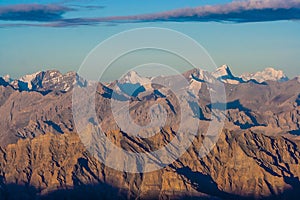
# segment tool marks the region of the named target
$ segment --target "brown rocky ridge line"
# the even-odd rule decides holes
[[[109,199],[114,198],[133,199],[137,198],[142,199],[175,199],[188,198],[245,199],[250,198],[295,199],[299,193],[300,185],[299,179],[300,173],[299,163],[300,159],[299,142],[294,142],[281,136],[274,137],[247,131],[236,132],[224,130],[217,144],[208,156],[200,159],[197,154],[201,144],[201,136],[194,140],[193,144],[185,154],[175,162],[164,169],[154,172],[142,174],[134,174],[116,171],[100,163],[87,152],[76,133],[67,133],[60,135],[48,134],[32,139],[21,140],[0,150],[1,199],[37,198],[46,199],[74,199],[80,199],[88,196],[97,199]],[[125,138],[123,142],[137,149],[146,147]],[[166,131],[162,134],[170,134]],[[163,143],[169,143],[165,139]]]
[[[193,86],[200,84],[199,102],[188,105],[186,109],[192,109],[199,122],[198,136],[185,154],[166,168],[155,172],[140,174],[134,174],[119,172],[105,166],[90,155],[81,142],[76,132],[72,114],[72,86],[79,79],[75,73],[68,73],[67,76],[51,72],[40,73],[37,79],[33,80],[33,90],[24,90],[14,87],[0,78],[0,191],[0,199],[36,198],[47,199],[81,199],[88,196],[95,199],[112,199],[116,198],[131,199],[233,199],[247,198],[252,199],[297,199],[300,193],[300,154],[299,150],[300,110],[300,82],[296,79],[281,82],[269,81],[262,83],[251,81],[238,84],[224,84],[227,96],[226,110],[222,110],[222,103],[216,104],[226,117],[225,127],[217,143],[209,155],[201,159],[198,155],[211,114],[211,103],[206,85],[199,81],[201,73],[194,70],[184,74]],[[175,95],[155,85],[152,90],[143,91],[131,97],[121,92],[116,96],[112,95],[115,84],[105,85],[99,83],[95,94],[97,117],[108,138],[118,146],[128,151],[141,152],[156,150],[168,144],[176,134],[176,127],[181,113]],[[166,109],[168,119],[166,123],[155,136],[145,139],[131,137],[119,128],[112,117],[110,100],[115,97],[120,101],[130,101],[130,114],[137,124],[143,125],[149,123],[148,108],[155,104],[159,104]],[[95,127],[95,119],[90,119],[89,128]],[[80,86],[86,87],[83,81]]]

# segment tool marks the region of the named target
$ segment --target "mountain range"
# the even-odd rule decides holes
[[[15,89],[26,91],[38,91],[55,90],[66,91],[70,90],[72,86],[76,84],[76,81],[81,81],[80,84],[85,84],[81,78],[74,72],[70,72],[63,74],[56,70],[51,70],[47,71],[38,72],[29,75],[25,75],[17,79],[13,79],[8,75],[1,78],[3,82],[4,81],[11,85]],[[265,70],[254,73],[245,73],[240,76],[234,76],[230,69],[228,65],[223,65],[210,74],[210,75],[219,80],[225,83],[232,84],[236,84],[243,83],[251,81],[261,83],[268,81],[276,81],[281,82],[288,81],[289,79],[282,70],[276,70],[273,68],[266,68]],[[134,71],[130,71],[122,77],[119,81],[120,84],[124,83],[128,83],[146,85],[151,83],[151,78],[142,77]],[[198,72],[198,78],[200,76],[204,77],[200,74],[209,73],[197,68]],[[75,79],[76,78],[75,82],[71,82]]]
[[[7,76],[0,78],[0,199],[16,199],[22,197],[26,199],[81,199],[88,196],[93,199],[184,199],[298,199],[300,187],[300,77],[289,79],[282,71],[269,68],[257,73],[235,76],[227,65],[223,65],[214,72],[209,72],[198,69],[193,69],[182,74],[189,83],[178,87],[186,87],[193,92],[188,95],[198,97],[197,102],[183,104],[185,110],[191,110],[199,123],[197,136],[186,153],[174,162],[163,169],[145,174],[120,172],[106,166],[93,157],[83,145],[76,131],[72,110],[72,95],[74,85],[85,88],[91,84],[74,72],[63,74],[56,70],[44,71],[14,79]],[[109,139],[118,146],[126,150],[137,152],[151,151],[163,147],[172,140],[180,115],[178,101],[172,92],[155,84],[162,79],[166,85],[175,84],[179,75],[164,77],[141,77],[138,73],[130,71],[118,80],[107,83],[98,83],[95,95],[96,103],[95,108],[98,120]],[[128,102],[131,116],[137,124],[149,124],[149,111],[152,105],[158,104],[165,108],[168,119],[163,127],[158,127],[159,133],[149,138],[130,137],[128,133],[120,129],[112,114],[111,105],[112,98],[118,102]],[[216,106],[225,117],[225,125],[216,144],[208,155],[202,158],[197,156],[203,140],[203,134],[207,128],[212,115],[210,93],[207,83],[224,82],[226,102],[218,102]],[[87,119],[91,122],[87,126],[85,137],[89,138],[89,130],[96,128],[95,119]],[[188,121],[183,122],[188,125]]]

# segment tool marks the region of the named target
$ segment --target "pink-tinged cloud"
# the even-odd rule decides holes
[[[265,21],[288,20],[293,20],[300,19],[300,0],[248,0],[246,1],[234,1],[230,3],[226,4],[218,5],[211,5],[192,8],[186,8],[164,12],[158,13],[141,15],[129,16],[118,16],[107,18],[107,20],[112,20],[121,21],[125,20],[134,21],[218,21],[241,22],[254,22]]]
[[[38,18],[34,14],[35,10],[39,16],[41,12],[49,13],[45,20],[39,20],[42,21],[47,21],[49,18],[48,23],[32,24],[34,26],[58,27],[62,27],[86,25],[96,25],[100,23],[134,23],[160,21],[171,21],[181,22],[192,21],[205,22],[209,21],[228,22],[238,23],[253,22],[280,21],[279,20],[300,20],[300,0],[238,0],[230,3],[217,5],[210,5],[191,8],[185,8],[163,12],[157,13],[137,15],[127,16],[116,16],[104,17],[86,18],[82,17],[74,18],[62,18],[62,14],[71,10],[70,8],[56,5],[46,5],[42,7],[38,5],[31,7],[26,7],[22,8],[22,6],[10,8],[12,13],[20,13],[26,17],[27,21],[31,21],[30,18],[34,21],[39,21],[34,19]],[[3,17],[3,10],[7,17],[9,12],[8,6],[7,8],[0,8],[0,21]],[[17,16],[16,18],[20,19],[22,15],[15,14],[11,14]],[[31,24],[18,24],[24,27]],[[3,24],[0,26],[4,27],[7,25]],[[11,24],[8,26],[12,26],[15,24]]]

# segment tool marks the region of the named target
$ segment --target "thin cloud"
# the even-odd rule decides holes
[[[105,7],[106,6],[92,5],[77,5],[73,4],[69,6],[76,8],[80,8],[82,10],[91,10],[104,9]]]
[[[43,4],[16,4],[18,5],[5,6],[1,6],[0,9],[0,20],[7,21],[25,21],[38,22],[42,22],[57,21],[63,19],[62,15],[69,11],[73,11],[74,9],[65,6],[53,4],[41,5]]]
[[[300,20],[300,0],[249,0],[247,1],[234,1],[230,3],[226,4],[218,5],[211,5],[192,8],[186,8],[164,12],[151,14],[141,15],[128,16],[112,17],[107,20],[111,20],[122,21],[124,20],[145,22],[150,21],[175,21],[179,22],[186,21],[215,21],[234,22],[238,23],[245,22],[262,22],[267,21],[290,20]]]
[[[46,19],[51,19],[49,23],[32,24],[35,26],[58,27],[78,26],[87,25],[89,26],[101,24],[114,23],[133,23],[162,21],[169,21],[182,22],[191,21],[206,22],[211,21],[236,23],[257,22],[275,21],[284,20],[300,20],[300,0],[254,0],[240,1],[242,0],[224,4],[203,6],[191,8],[185,8],[163,12],[157,13],[137,15],[127,16],[116,16],[104,17],[86,18],[82,17],[74,18],[62,18],[62,14],[69,11],[70,8],[61,6],[54,9],[46,9],[49,15]],[[30,16],[24,15],[27,16],[26,21],[30,21]],[[0,10],[0,20],[2,15],[1,13],[2,7]],[[3,23],[0,27],[7,27]],[[35,19],[36,15],[31,18]],[[51,18],[51,14],[55,15]],[[30,15],[30,12],[26,13]]]

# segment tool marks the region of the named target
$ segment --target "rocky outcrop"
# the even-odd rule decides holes
[[[67,95],[60,93],[53,92],[46,96],[37,92],[29,92],[25,91],[21,92],[8,87],[9,88],[0,88],[2,94],[0,100],[0,112],[3,113],[0,120],[0,129],[1,133],[0,142],[0,146],[4,146],[10,143],[15,143],[18,139],[31,138],[35,137],[41,134],[45,134],[46,132],[61,133],[68,131],[72,131],[73,129],[71,106],[71,100],[70,93]]]
[[[0,119],[0,128],[1,132],[0,145],[6,145],[10,143],[14,143],[21,138],[31,138],[49,132],[60,134],[66,132],[74,131],[74,125],[72,115],[72,91],[65,91],[62,89],[72,88],[75,80],[76,74],[62,75],[54,71],[49,71],[45,73],[40,72],[34,80],[44,80],[41,82],[32,81],[32,86],[37,91],[22,91],[14,89],[7,84],[0,86],[0,109],[2,116]],[[294,79],[289,81],[279,83],[275,82],[270,82],[267,84],[259,84],[252,82],[238,84],[234,85],[230,84],[225,84],[227,99],[226,105],[227,109],[222,111],[226,116],[226,128],[232,130],[245,129],[259,129],[266,133],[270,132],[278,134],[294,133],[295,136],[300,128],[299,101],[300,88],[298,80]],[[119,101],[130,101],[131,111],[131,115],[141,124],[149,122],[148,108],[155,104],[161,104],[168,114],[170,122],[176,122],[179,116],[174,109],[179,107],[176,103],[176,98],[171,92],[155,86],[150,90],[142,91],[136,96],[132,97],[117,91],[113,92],[114,86],[105,86],[100,83],[96,94],[97,100],[96,108],[99,120],[108,126],[115,127],[112,129],[117,129],[111,111],[111,105],[110,101],[112,97]],[[188,89],[192,91],[191,96],[199,94],[198,106],[196,102],[187,104],[187,109],[192,109],[195,115],[201,122],[204,127],[211,114],[209,94],[205,81],[213,81],[213,77],[203,71],[194,70],[183,75],[190,81]],[[177,79],[170,76],[170,81],[167,77],[164,79],[167,83]],[[80,82],[79,86],[86,87],[85,81],[78,79]]]
[[[129,151],[144,152],[160,149],[170,142],[181,119],[181,110],[190,111],[199,124],[198,135],[187,152],[172,164],[159,171],[142,174],[133,174],[116,171],[103,165],[89,154],[76,133],[72,112],[72,89],[75,83],[81,87],[89,87],[86,81],[79,79],[74,72],[63,75],[56,71],[40,72],[30,82],[33,89],[27,90],[16,88],[3,80],[0,86],[0,199],[32,198],[53,199],[81,199],[87,196],[98,198],[150,199],[203,198],[237,199],[244,198],[294,198],[299,195],[300,159],[299,151],[300,109],[300,84],[297,79],[281,82],[267,81],[262,84],[254,81],[242,82],[235,84],[227,84],[224,77],[215,77],[206,72],[195,69],[183,75],[188,81],[187,88],[177,88],[184,90],[188,88],[192,91],[184,104],[180,104],[178,99],[171,91],[154,84],[135,95],[125,94],[120,90],[113,91],[118,82],[105,85],[98,83],[96,93],[86,93],[95,97],[96,118],[82,119],[88,121],[86,137],[90,135],[89,128],[96,128],[98,120],[107,137],[119,147]],[[164,109],[167,119],[163,127],[155,127],[159,132],[151,138],[132,137],[118,126],[112,113],[111,100],[118,102],[125,102],[129,109],[129,115],[135,123],[144,126],[151,122],[152,117],[159,119],[151,109],[155,105],[159,105],[158,109]],[[209,154],[201,159],[198,155],[205,136],[200,134],[208,128],[213,106],[225,116],[225,128],[217,143]],[[219,80],[225,82],[226,102],[211,102],[207,82],[214,82]],[[121,84],[138,84],[138,80],[146,80],[130,72]],[[176,82],[177,76],[163,78],[164,83]],[[184,126],[189,126],[189,121],[183,117]],[[197,101],[188,101],[198,95]],[[120,116],[127,121],[129,116]],[[224,73],[230,74],[224,66]],[[83,97],[79,102],[84,101]]]
[[[1,199],[5,198],[10,199],[24,196],[46,198],[76,198],[80,199],[88,194],[90,198],[102,197],[102,199],[115,197],[149,199],[181,198],[186,197],[231,199],[236,198],[295,198],[299,195],[300,179],[300,159],[299,142],[294,142],[282,137],[272,137],[248,131],[235,132],[224,131],[215,147],[207,157],[201,158],[197,154],[201,146],[202,139],[198,138],[184,155],[174,163],[164,169],[154,172],[142,174],[133,174],[116,171],[101,164],[87,152],[76,134],[69,133],[61,135],[47,134],[32,140],[27,139],[1,149],[0,154]],[[132,143],[132,141],[124,139],[124,143]],[[22,188],[20,193],[15,191],[18,187]],[[137,151],[143,150],[141,144]],[[170,142],[163,138],[163,143]],[[126,145],[122,145],[125,150]]]

